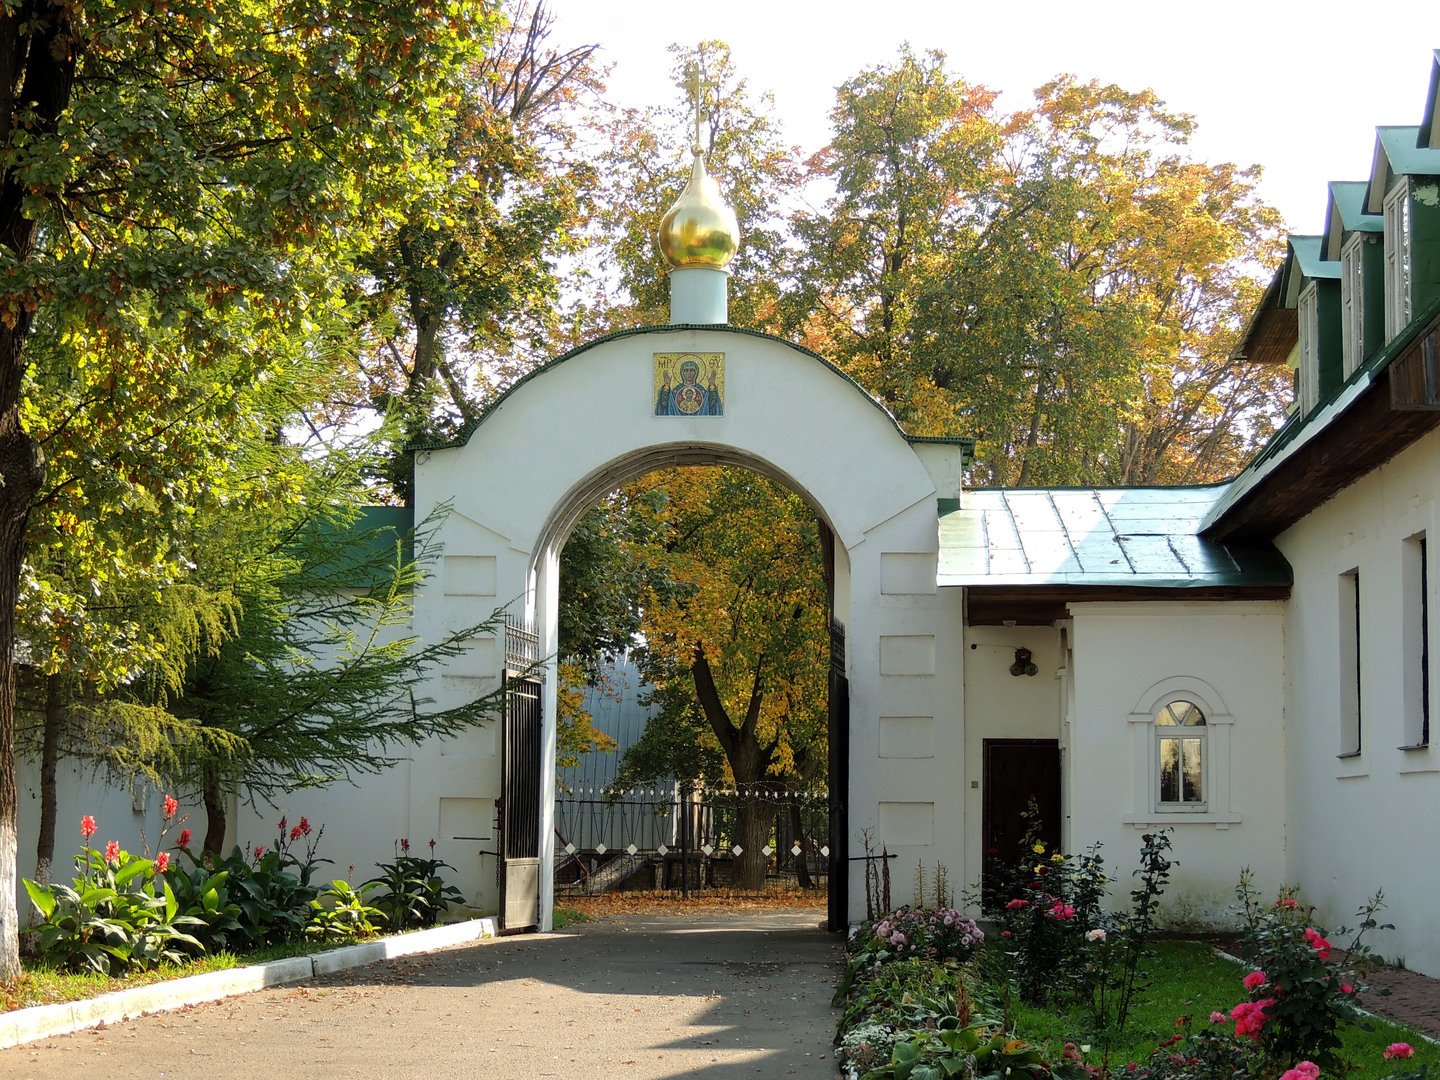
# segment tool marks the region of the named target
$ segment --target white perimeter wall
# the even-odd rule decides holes
[[[1289,614],[1286,674],[1290,721],[1286,748],[1289,761],[1290,877],[1318,907],[1325,923],[1354,925],[1353,913],[1376,889],[1383,888],[1387,905],[1381,920],[1395,923],[1395,931],[1376,935],[1370,943],[1389,958],[1400,957],[1414,970],[1440,977],[1440,940],[1433,911],[1440,891],[1440,753],[1433,746],[1440,734],[1435,672],[1440,651],[1440,623],[1436,616],[1440,520],[1435,503],[1440,491],[1440,431],[1417,442],[1386,465],[1348,487],[1276,539],[1296,574]],[[1418,659],[1406,655],[1407,598],[1414,612],[1415,581],[1408,590],[1402,576],[1403,542],[1421,532],[1429,536],[1429,601],[1432,735],[1429,748],[1404,750],[1406,693],[1418,693]],[[1343,759],[1339,700],[1341,672],[1339,576],[1356,567],[1360,572],[1360,638],[1362,753]]]
[[[1175,865],[1164,903],[1172,921],[1211,923],[1229,918],[1234,905],[1233,889],[1242,868],[1251,867],[1265,895],[1285,880],[1285,705],[1282,694],[1284,605],[1280,602],[1227,601],[1071,604],[1071,674],[1074,690],[1063,732],[1068,848],[1079,851],[1098,840],[1118,894],[1127,894],[1145,831],[1171,826]],[[1204,814],[1156,812],[1152,710],[1177,696],[1195,700],[1207,713],[1207,805]]]

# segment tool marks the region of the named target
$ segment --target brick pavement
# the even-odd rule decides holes
[[[1366,1010],[1409,1026],[1436,1041],[1440,1041],[1440,979],[1431,978],[1405,969],[1387,966],[1366,974],[1366,980],[1373,990],[1360,1000],[1360,1004]],[[1374,992],[1387,987],[1391,990],[1387,997]]]

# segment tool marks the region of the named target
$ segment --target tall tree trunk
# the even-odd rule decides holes
[[[1037,446],[1043,417],[1043,407],[1047,391],[1045,379],[1041,379],[1037,383],[1033,400],[1030,426],[1025,445],[1020,472],[1016,482],[1017,486],[1024,487],[1029,483],[1032,467],[1032,454]]]
[[[747,793],[759,790],[766,784],[767,772],[775,747],[762,745],[757,735],[758,720],[764,698],[763,655],[759,658],[751,675],[752,689],[746,713],[738,727],[731,719],[720,697],[708,659],[702,646],[697,642],[692,674],[701,709],[724,752],[737,788]],[[763,853],[773,820],[774,803],[742,796],[737,802],[735,843],[743,849],[732,865],[731,887],[747,891],[763,890],[767,858]]]
[[[28,515],[43,481],[39,450],[20,423],[20,405],[26,366],[24,347],[33,319],[33,297],[7,296],[0,327],[0,642],[0,980],[20,975],[18,911],[16,901],[18,850],[18,794],[16,778],[15,670],[14,665],[15,613],[26,546]],[[59,115],[69,106],[79,44],[72,31],[72,8],[44,0],[31,0],[0,9],[0,138],[7,140],[17,121],[17,103],[24,103],[26,126],[35,134],[54,132]],[[23,265],[31,260],[36,223],[27,213],[28,182],[23,169],[11,165],[0,179],[0,242],[14,261]]]
[[[18,793],[16,772],[15,617],[21,571],[26,549],[26,528],[30,507],[42,481],[35,445],[20,428],[18,402],[19,381],[16,377],[14,394],[4,393],[10,374],[20,368],[20,343],[13,334],[0,334],[0,476],[5,479],[0,491],[0,980],[10,980],[20,975],[19,942],[20,925],[16,894],[18,882]]]
[[[227,826],[227,813],[224,793],[218,771],[212,768],[206,769],[203,785],[203,799],[207,821],[207,828],[202,849],[202,853],[221,857]]]
[[[49,883],[54,855],[57,811],[56,780],[60,742],[64,718],[63,699],[61,693],[61,676],[57,673],[46,676],[41,762],[41,794],[40,817],[36,851],[35,881],[42,886]]]
[[[762,795],[742,794],[737,805],[736,834],[733,843],[741,848],[741,854],[732,858],[731,888],[747,892],[762,892],[765,886],[768,859],[762,851],[769,841],[774,821],[775,803]],[[753,787],[745,790],[751,794],[757,790]]]

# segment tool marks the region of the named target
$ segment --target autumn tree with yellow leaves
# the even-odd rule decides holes
[[[636,780],[662,776],[706,780],[752,790],[801,790],[825,774],[827,723],[828,610],[817,519],[801,499],[779,485],[745,469],[691,467],[654,473],[628,488],[611,508],[648,516],[643,541],[627,544],[627,553],[648,571],[652,584],[641,596],[642,670],[659,711],[625,759],[623,777]],[[765,876],[765,847],[774,817],[741,802],[734,841],[742,849],[732,877],[736,888],[760,888]]]

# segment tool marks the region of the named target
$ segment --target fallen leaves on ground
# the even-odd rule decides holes
[[[556,896],[556,906],[582,911],[593,917],[605,917],[630,914],[664,914],[668,915],[699,914],[709,911],[764,910],[814,910],[818,916],[823,913],[825,899],[823,893],[810,892],[734,893],[724,890],[710,890],[687,899],[671,891],[643,891],[610,893],[597,896]]]

